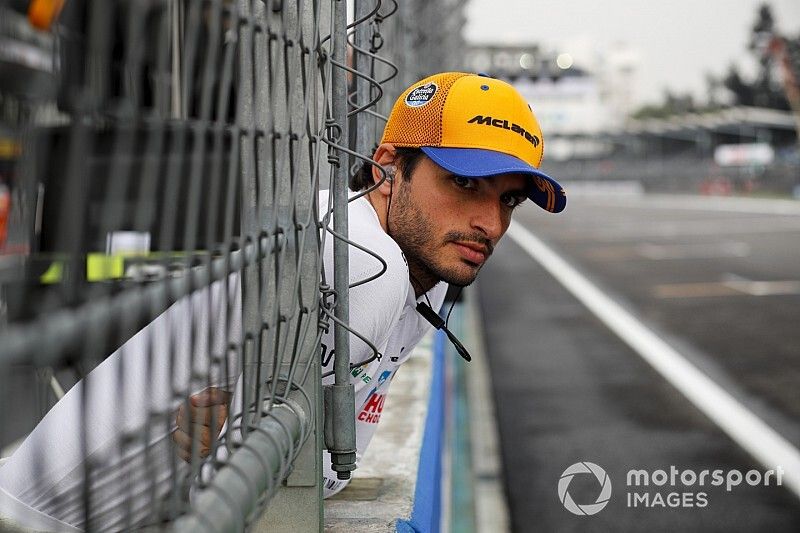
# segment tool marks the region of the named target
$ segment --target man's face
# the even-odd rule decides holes
[[[459,286],[466,286],[473,282],[477,274],[508,227],[514,207],[526,198],[525,189],[526,177],[516,174],[505,174],[488,178],[472,179],[456,176],[435,164],[424,156],[415,169],[410,182],[400,176],[395,182],[388,223],[389,232],[406,256],[412,276],[421,286],[429,286],[440,280]]]

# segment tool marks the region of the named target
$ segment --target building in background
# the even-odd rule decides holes
[[[503,79],[513,84],[530,103],[546,135],[545,169],[567,180],[596,181],[626,181],[639,183],[647,190],[706,192],[709,183],[727,183],[726,190],[747,192],[758,190],[785,194],[798,189],[795,122],[791,112],[766,108],[734,106],[677,114],[660,118],[633,118],[641,60],[636,50],[621,44],[603,49],[588,41],[575,41],[565,47],[569,53],[547,49],[537,44],[521,45],[474,44],[467,48],[465,62],[469,69]],[[769,160],[750,158],[751,154],[774,154]],[[720,148],[723,154],[733,153],[736,157],[727,159],[715,157]]]
[[[633,49],[620,45],[611,50],[600,51],[587,46],[579,46],[570,53],[544,50],[538,45],[473,45],[467,49],[467,65],[473,71],[484,72],[512,83],[531,104],[547,136],[547,159],[564,160],[576,157],[595,157],[610,153],[614,147],[604,138],[602,133],[621,130],[633,110],[638,64],[638,57]]]

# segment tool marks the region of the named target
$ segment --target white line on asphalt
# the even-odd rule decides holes
[[[729,257],[748,257],[751,252],[750,246],[745,242],[734,242],[709,243],[663,244],[644,243],[636,247],[637,252],[643,257],[654,261],[663,260],[686,259],[703,259]]]
[[[724,277],[722,284],[733,289],[752,296],[791,295],[800,294],[800,280],[784,280],[762,281],[751,280],[735,274],[727,273]]]
[[[800,232],[800,219],[794,218],[779,218],[771,217],[767,219],[760,217],[758,218],[749,218],[698,220],[662,221],[652,220],[634,225],[629,221],[613,224],[605,224],[601,227],[582,228],[578,230],[571,228],[569,236],[576,240],[596,242],[612,242],[637,238],[652,238],[673,239],[690,237],[736,235],[734,236],[785,233],[795,233]]]
[[[800,215],[800,201],[794,200],[769,199],[734,197],[718,197],[687,195],[646,195],[638,197],[627,196],[619,198],[604,196],[591,199],[593,203],[601,203],[605,205],[618,205],[628,207],[673,209],[682,210],[719,211],[725,212],[754,213],[781,215]]]
[[[767,469],[773,469],[779,466],[784,469],[783,484],[800,498],[800,451],[760,419],[625,309],[601,291],[543,242],[518,223],[512,222],[507,234],[604,323],[700,410]]]
[[[683,283],[655,285],[652,289],[652,293],[655,298],[664,299],[707,298],[712,297],[738,297],[747,296],[743,292],[726,285],[721,282],[699,282],[695,283]]]

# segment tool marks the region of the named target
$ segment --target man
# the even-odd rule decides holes
[[[514,208],[527,197],[551,213],[563,210],[566,200],[561,186],[538,170],[543,154],[542,134],[528,103],[509,85],[499,80],[464,73],[443,73],[425,79],[408,88],[396,102],[374,157],[379,166],[367,165],[352,179],[351,188],[365,194],[349,203],[350,239],[380,255],[386,266],[372,255],[353,248],[350,255],[350,283],[378,276],[350,290],[350,326],[373,344],[382,356],[374,359],[371,347],[352,336],[350,357],[356,400],[357,459],[361,458],[375,431],[392,377],[431,326],[416,309],[420,303],[439,310],[448,284],[470,285],[508,227]],[[175,453],[188,459],[193,435],[202,435],[200,450],[208,450],[212,434],[219,434],[228,407],[241,404],[230,400],[237,374],[234,362],[229,369],[202,367],[203,354],[218,353],[241,336],[241,293],[237,275],[179,301],[111,355],[87,377],[88,406],[81,405],[82,382],[69,391],[0,470],[0,510],[41,529],[77,530],[85,527],[81,493],[87,451],[95,462],[90,489],[95,530],[117,530],[151,519],[153,496],[164,495],[171,486]],[[157,424],[149,414],[174,406],[173,390],[199,390],[211,382],[215,386],[192,396],[190,413],[179,409],[176,430],[160,418]],[[324,491],[326,498],[347,485],[335,477],[325,456]],[[125,448],[125,434],[138,434],[146,425],[149,439],[144,448]],[[146,353],[171,354],[172,365],[149,364]],[[332,279],[332,246],[326,246],[323,262],[327,278]],[[322,356],[323,374],[333,367],[328,350]],[[332,331],[322,337],[323,348],[334,347]],[[321,212],[329,205],[327,191],[320,193]],[[199,335],[193,344],[191,331],[211,331],[210,337]],[[74,428],[86,423],[86,443]],[[208,382],[194,377],[210,375]]]
[[[378,253],[386,262],[386,271],[380,277],[350,290],[350,321],[353,328],[372,342],[383,356],[363,365],[374,353],[368,345],[352,336],[350,358],[356,394],[356,429],[357,459],[361,458],[376,429],[392,377],[431,326],[416,309],[420,303],[439,310],[448,285],[465,286],[471,284],[510,224],[512,212],[527,197],[551,213],[563,210],[567,202],[563,189],[555,181],[538,170],[543,156],[543,135],[529,105],[511,85],[496,79],[465,73],[441,73],[416,82],[397,99],[373,158],[385,171],[368,163],[349,183],[354,192],[370,191],[349,204],[350,239]],[[378,260],[354,248],[350,258],[350,284],[376,274],[383,268]],[[348,481],[338,480],[325,453],[324,493],[326,498],[342,489]],[[195,416],[186,417],[182,411],[178,417],[202,424],[210,420],[208,395],[204,392]],[[173,435],[188,455],[191,440],[181,428]],[[328,278],[332,277],[332,250],[327,246],[324,263]],[[322,337],[323,348],[333,347],[333,332]],[[332,360],[323,354],[323,372],[332,369]],[[326,190],[320,194],[321,211],[329,203]],[[322,382],[333,382],[333,375]]]

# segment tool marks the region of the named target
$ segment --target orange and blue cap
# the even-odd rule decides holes
[[[395,146],[420,148],[436,164],[457,175],[472,178],[479,178],[511,173],[525,174],[531,176],[528,197],[548,212],[561,212],[567,204],[564,190],[555,180],[539,170],[544,152],[544,143],[541,129],[529,105],[513,86],[503,81],[481,75],[458,72],[448,72],[434,75],[419,81],[404,91],[396,101],[389,117],[381,143],[388,143]]]

